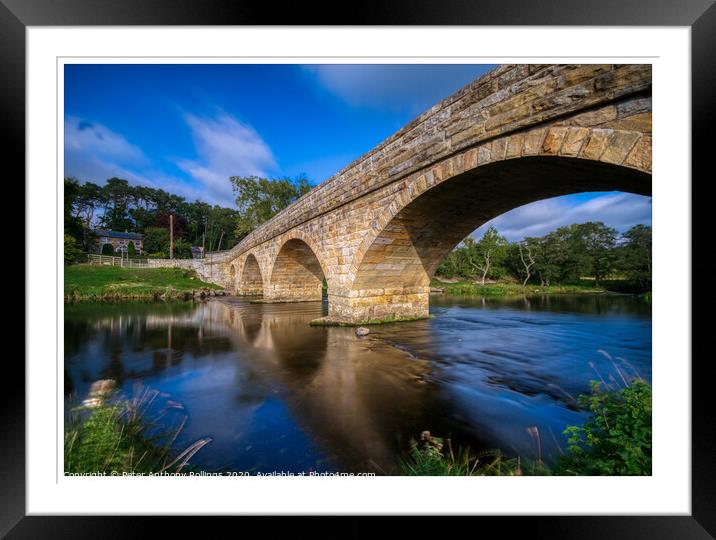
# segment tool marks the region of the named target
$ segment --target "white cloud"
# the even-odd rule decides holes
[[[204,118],[189,114],[184,114],[184,119],[192,134],[196,149],[196,159],[181,158],[175,164],[190,177],[186,181],[156,169],[140,147],[129,142],[125,137],[98,123],[75,117],[68,117],[65,122],[65,175],[101,184],[107,179],[113,177],[125,178],[132,184],[152,187],[183,196],[189,200],[199,199],[208,203],[232,207],[235,199],[229,179],[233,175],[255,175],[266,176],[269,171],[276,169],[276,162],[270,149],[253,128],[224,113],[212,118]]]
[[[130,143],[121,135],[112,131],[102,124],[91,122],[75,117],[70,117],[65,119],[65,153],[71,155],[91,155],[103,160],[108,160],[118,163],[141,165],[148,161],[139,147]]]
[[[619,192],[620,193],[607,193],[585,201],[580,201],[578,194],[542,200],[516,208],[497,217],[478,228],[473,234],[476,238],[481,237],[489,226],[495,226],[501,234],[511,241],[519,240],[527,236],[541,236],[561,226],[590,221],[601,221],[621,232],[637,224],[651,224],[651,197]]]
[[[230,176],[246,176],[250,175],[265,176],[277,167],[275,159],[269,147],[252,127],[225,113],[221,113],[212,119],[185,114],[186,123],[190,128],[195,142],[197,157],[193,160],[186,159],[178,161],[177,165],[197,182],[203,199],[225,206],[233,206],[234,197],[229,179]]]

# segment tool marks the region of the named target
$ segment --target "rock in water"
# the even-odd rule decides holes
[[[115,381],[112,379],[104,379],[93,382],[89,390],[88,397],[81,404],[86,407],[96,407],[100,406],[108,395],[115,389],[116,385]]]
[[[355,334],[360,337],[368,335],[370,332],[371,331],[367,328],[365,327],[360,327],[356,329]]]

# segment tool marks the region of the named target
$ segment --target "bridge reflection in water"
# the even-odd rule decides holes
[[[189,420],[176,444],[181,448],[202,437],[211,437],[213,442],[196,455],[192,462],[208,471],[220,468],[266,472],[322,470],[387,473],[395,472],[396,457],[424,428],[479,450],[493,448],[531,458],[536,447],[525,428],[538,425],[545,460],[558,455],[557,442],[565,425],[584,419],[568,396],[588,391],[589,380],[597,377],[591,363],[605,378],[614,368],[599,348],[627,361],[648,380],[651,375],[651,325],[649,305],[629,297],[538,297],[513,300],[434,298],[435,319],[375,327],[368,338],[357,338],[351,328],[307,326],[326,311],[325,303],[257,304],[234,298],[195,304],[67,305],[65,312],[65,393],[83,398],[91,382],[99,378],[115,378],[124,392],[132,393],[136,384],[157,389],[184,405]]]
[[[183,306],[131,306],[129,314],[122,309],[128,306],[91,306],[105,308],[104,317],[91,320],[97,309],[84,310],[89,306],[70,307],[66,323],[66,370],[67,392],[82,397],[92,381],[98,378],[115,378],[124,391],[131,392],[137,384],[159,389],[184,405],[190,418],[176,444],[185,445],[202,436],[210,436],[214,441],[192,461],[206,467],[217,468],[301,471],[313,469],[390,472],[397,452],[408,443],[401,434],[419,433],[424,426],[425,411],[434,410],[433,387],[422,382],[429,369],[428,363],[416,360],[407,353],[373,340],[357,338],[351,328],[310,328],[307,323],[321,315],[323,307],[320,302],[293,304],[252,304],[245,301],[228,299],[204,303],[188,310]]]

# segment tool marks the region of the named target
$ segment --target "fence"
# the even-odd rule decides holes
[[[130,259],[122,257],[94,254],[88,254],[88,263],[95,265],[104,265],[117,266],[131,268],[148,268],[148,263],[146,259]]]

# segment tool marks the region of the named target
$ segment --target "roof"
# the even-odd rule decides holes
[[[99,236],[103,236],[112,238],[116,238],[136,240],[142,240],[144,235],[136,233],[123,232],[108,230],[103,230],[97,229],[92,231]]]

